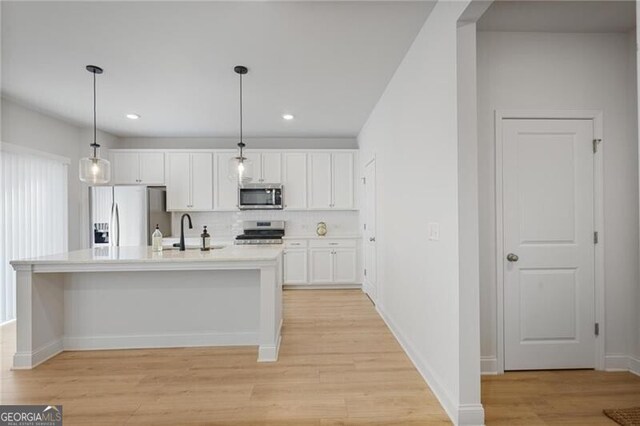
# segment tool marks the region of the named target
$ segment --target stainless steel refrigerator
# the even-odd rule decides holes
[[[171,214],[166,211],[166,188],[162,187],[130,186],[96,186],[89,188],[90,222],[91,247],[110,246],[145,246],[151,244],[151,236],[157,223],[164,237],[171,236]]]

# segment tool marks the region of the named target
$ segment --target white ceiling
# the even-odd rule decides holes
[[[98,77],[98,119],[100,128],[120,136],[232,136],[238,133],[238,77],[233,71],[234,65],[243,64],[250,69],[244,80],[245,106],[245,133],[249,136],[320,136],[325,137],[357,135],[435,3],[431,2],[54,2],[2,2],[2,93],[8,98],[87,126],[92,120],[92,80],[84,65],[93,64],[104,67],[105,73]],[[134,122],[124,117],[128,113],[139,113],[143,118]],[[295,114],[295,120],[288,122],[282,120],[282,113]]]
[[[548,1],[498,0],[493,3],[478,22],[478,29],[482,31],[552,32],[569,33],[627,32],[635,28],[635,1],[631,0],[621,1],[572,1],[562,0]]]

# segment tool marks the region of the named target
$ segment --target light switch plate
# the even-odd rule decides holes
[[[437,241],[439,241],[440,237],[440,234],[439,223],[428,223],[427,226],[428,240]]]

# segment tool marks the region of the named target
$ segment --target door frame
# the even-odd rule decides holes
[[[496,347],[497,374],[503,374],[505,362],[504,348],[504,271],[503,267],[504,237],[503,204],[503,161],[502,120],[507,119],[558,119],[591,120],[593,124],[593,131],[594,139],[603,140],[603,110],[495,110],[495,125],[494,129],[495,153],[495,197],[496,231],[496,299],[497,320]],[[605,238],[604,215],[604,201],[603,196],[604,180],[603,156],[605,147],[605,143],[600,143],[594,157],[594,224],[598,234],[598,242],[595,246],[594,266],[595,290],[595,320],[599,325],[599,334],[596,338],[595,356],[595,370],[605,370],[605,328],[604,247]]]
[[[376,154],[374,153],[364,164],[362,168],[362,186],[364,187],[362,191],[362,211],[364,212],[361,218],[362,222],[366,224],[366,205],[367,201],[366,196],[366,173],[367,167],[374,163],[375,167],[374,171],[376,178],[375,184],[373,190],[376,195],[373,207],[376,224],[376,238],[378,238],[377,227],[377,165]],[[367,241],[363,232],[362,247],[362,262],[363,266],[362,273],[362,289],[376,306],[380,303],[378,302],[380,291],[380,283],[378,271],[378,261],[377,240],[375,246],[376,270],[375,297],[372,299],[368,293],[367,278],[364,274],[364,270],[366,265],[366,259]]]

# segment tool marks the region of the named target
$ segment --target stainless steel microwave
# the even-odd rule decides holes
[[[241,210],[262,210],[283,209],[283,187],[279,184],[246,184],[239,187],[238,205]]]

